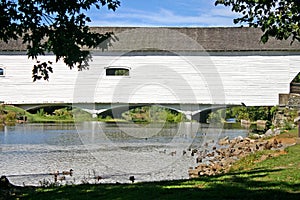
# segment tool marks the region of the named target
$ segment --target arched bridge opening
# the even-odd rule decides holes
[[[49,114],[53,114],[55,110],[66,108],[68,110],[72,110],[72,105],[70,104],[41,104],[39,105],[34,105],[30,107],[25,108],[26,111],[32,114],[35,114],[39,112],[43,112]]]
[[[213,110],[211,109],[206,109],[208,110],[204,110],[197,113],[192,116],[192,120],[197,121],[200,123],[207,123],[207,122],[209,115]]]
[[[186,119],[185,115],[179,111],[177,109],[165,106],[152,104],[138,104],[136,105],[132,105],[118,106],[112,107],[96,114],[101,118],[123,119],[128,121],[141,122],[161,122],[159,121],[177,122],[182,121]]]
[[[193,113],[192,118],[192,120],[197,121],[201,123],[208,123],[208,121],[209,117],[212,112],[215,112],[219,110],[227,110],[225,109],[230,108],[236,106],[241,106],[239,105],[219,105],[217,106],[213,106],[202,109]]]

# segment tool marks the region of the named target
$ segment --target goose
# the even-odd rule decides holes
[[[135,180],[135,177],[134,176],[130,176],[129,178],[130,182],[131,180],[133,184]]]
[[[68,175],[72,176],[73,172],[73,169],[68,170],[70,171],[63,171],[62,174],[64,175]]]
[[[54,176],[54,181],[57,182],[58,180],[61,181],[66,180],[66,177],[64,176],[58,176],[56,173]]]
[[[202,163],[202,156],[201,158],[200,156],[196,158],[196,163]]]
[[[55,171],[57,172],[50,173],[50,175],[59,175],[59,171]]]
[[[166,153],[166,149],[162,150],[164,151],[159,151],[159,153],[164,153],[165,154]]]
[[[57,176],[57,180],[61,181],[66,180],[66,177],[64,176]]]
[[[95,176],[94,179],[96,179],[98,181],[104,178],[102,178],[102,177],[98,175],[99,176]]]

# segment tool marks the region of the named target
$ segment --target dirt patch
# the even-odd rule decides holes
[[[276,136],[275,138],[279,141],[282,141],[280,142],[284,145],[292,145],[296,143],[296,138],[281,137]],[[274,138],[273,138],[269,140],[274,140]]]

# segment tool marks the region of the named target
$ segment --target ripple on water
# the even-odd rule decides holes
[[[71,183],[78,184],[84,181],[92,183],[98,183],[95,177],[100,176],[103,178],[98,182],[105,183],[130,183],[129,176],[135,176],[136,181],[151,181],[181,179],[188,179],[188,167],[196,165],[194,158],[187,155],[183,156],[182,151],[186,148],[187,144],[197,146],[203,142],[203,138],[207,141],[214,139],[214,135],[211,139],[200,134],[194,138],[179,137],[170,144],[164,141],[169,141],[171,133],[177,133],[173,130],[169,133],[164,140],[163,135],[153,137],[146,140],[137,139],[137,140],[116,139],[111,142],[97,142],[83,145],[75,128],[71,129],[69,125],[66,130],[60,125],[56,130],[54,126],[42,129],[40,125],[36,127],[33,125],[22,125],[15,128],[10,128],[6,133],[0,132],[0,142],[1,146],[0,157],[0,163],[6,163],[0,165],[0,174],[7,176],[13,184],[20,185],[39,185],[42,180],[54,182],[53,172],[74,169],[73,176],[66,176],[66,180],[62,183]],[[225,132],[221,137],[228,135],[235,137],[246,133],[242,131],[236,131],[233,133]],[[170,155],[176,150],[176,155]]]

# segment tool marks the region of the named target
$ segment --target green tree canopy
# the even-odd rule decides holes
[[[219,4],[231,7],[233,12],[240,13],[242,16],[238,18],[234,19],[234,23],[244,23],[249,24],[250,27],[260,27],[264,33],[261,39],[264,43],[268,41],[269,37],[274,37],[280,40],[291,38],[291,41],[300,41],[300,29],[299,25],[300,21],[300,0],[293,0],[295,1],[287,0],[224,0],[216,0],[215,5],[219,5]]]
[[[40,62],[36,59],[39,55],[43,55],[48,52],[54,53],[56,57],[56,61],[62,59],[67,66],[71,68],[77,67],[80,70],[87,66],[86,62],[89,57],[89,52],[81,47],[96,48],[102,42],[111,37],[112,33],[101,34],[90,32],[89,28],[85,23],[92,21],[85,13],[92,8],[100,9],[105,6],[109,9],[115,11],[120,5],[120,0],[31,0],[1,0],[0,5],[0,40],[7,42],[20,39],[27,45],[27,54],[29,58],[35,59],[37,63],[33,68],[33,80],[44,78],[46,81],[49,77],[49,72],[52,72],[51,62]]]

